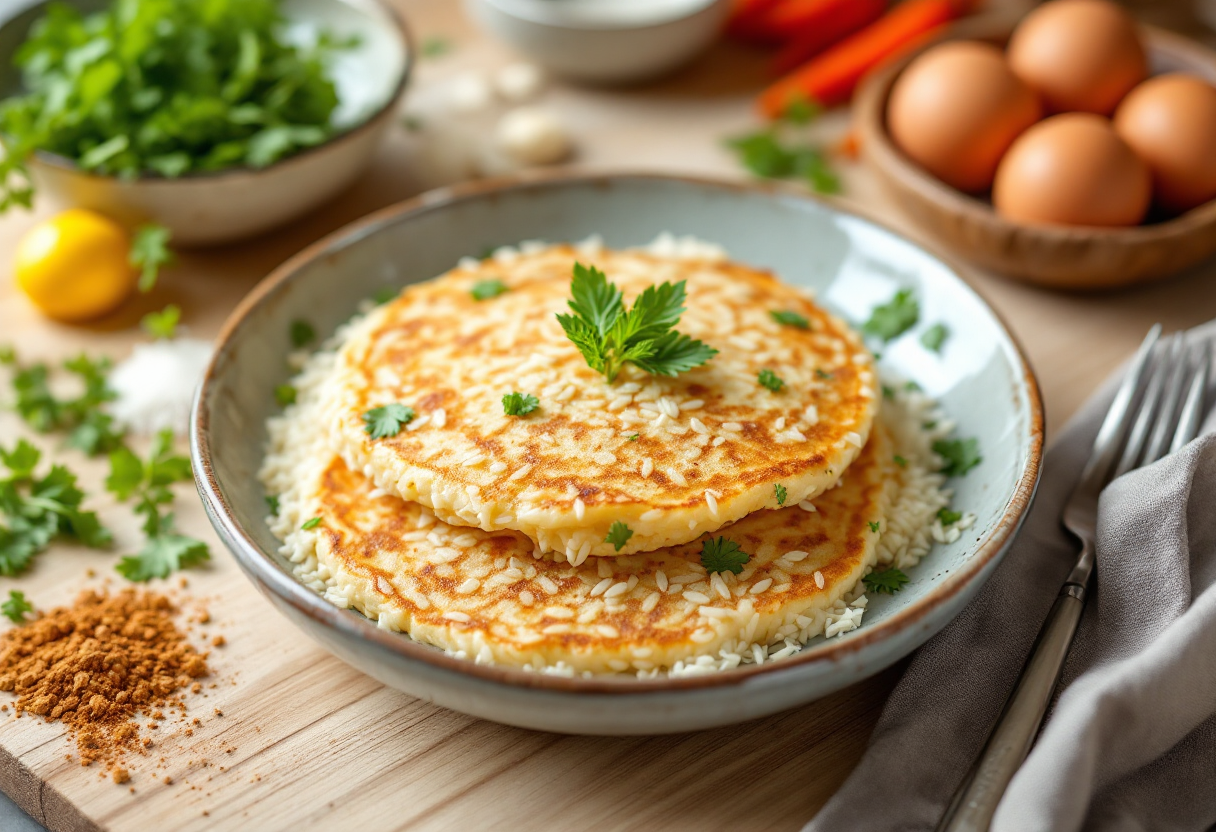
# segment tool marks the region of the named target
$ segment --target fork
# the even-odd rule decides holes
[[[1095,564],[1095,540],[1099,494],[1109,482],[1128,471],[1149,464],[1179,449],[1198,435],[1204,412],[1203,401],[1213,363],[1211,347],[1205,342],[1196,350],[1188,350],[1184,333],[1160,339],[1161,325],[1155,325],[1144,339],[1102,423],[1087,464],[1062,513],[1063,526],[1081,543],[1078,558],[1040,631],[1024,667],[980,755],[960,785],[937,828],[937,832],[986,832],[1006,787],[1031,749],[1058,682],[1085,605],[1087,589]]]

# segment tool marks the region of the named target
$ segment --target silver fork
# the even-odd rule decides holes
[[[1198,350],[1188,350],[1184,334],[1173,335],[1159,344],[1161,326],[1153,326],[1139,349],[1105,417],[1086,466],[1064,510],[1062,524],[1080,541],[1081,549],[1075,565],[1041,629],[1025,665],[977,761],[962,782],[937,828],[938,832],[986,832],[1002,795],[1032,746],[1054,692],[1084,608],[1088,583],[1094,568],[1094,547],[1099,493],[1112,479],[1175,451],[1197,436],[1204,413],[1203,398],[1212,370],[1212,350],[1205,342]]]

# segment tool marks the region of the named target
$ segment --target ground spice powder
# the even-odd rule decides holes
[[[197,653],[174,623],[175,606],[166,596],[143,590],[127,589],[113,594],[91,590],[81,593],[71,606],[56,608],[30,622],[0,634],[0,690],[13,692],[17,698],[14,707],[19,717],[26,712],[63,723],[75,739],[82,766],[97,762],[106,766],[115,782],[125,782],[130,775],[119,763],[128,751],[142,752],[147,743],[141,743],[135,717],[142,714],[159,720],[167,708],[184,712],[185,706],[180,691],[209,673],[205,655]]]

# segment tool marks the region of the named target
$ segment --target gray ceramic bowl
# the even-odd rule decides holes
[[[380,0],[284,0],[282,8],[290,30],[326,28],[341,36],[358,36],[358,45],[337,55],[332,69],[341,102],[333,118],[339,132],[325,143],[261,169],[237,168],[170,179],[149,174],[130,181],[83,172],[69,158],[38,152],[29,164],[39,201],[45,198],[62,207],[82,207],[100,211],[128,225],[154,221],[170,228],[175,246],[197,246],[225,243],[267,232],[315,208],[348,185],[366,168],[393,118],[396,103],[405,90],[413,58],[408,32],[400,18]],[[21,91],[21,79],[11,60],[33,23],[45,13],[47,2],[26,3],[0,25],[0,99]],[[111,0],[72,0],[71,5],[88,13],[109,6]]]
[[[592,734],[662,733],[700,729],[759,717],[815,699],[875,673],[914,650],[958,613],[994,570],[1029,506],[1037,482],[1042,442],[1042,416],[1036,383],[1017,346],[996,316],[946,263],[874,223],[786,190],[649,175],[566,176],[548,174],[429,193],[371,216],[321,241],[284,264],[249,296],[227,323],[200,391],[192,424],[192,450],[200,493],[215,528],[251,580],[281,612],[343,660],[401,691],[476,716],[535,729]],[[799,654],[784,660],[703,677],[659,680],[565,678],[473,664],[384,629],[356,613],[336,608],[296,581],[264,521],[264,495],[255,476],[263,454],[265,419],[277,409],[271,392],[288,378],[289,323],[303,316],[327,333],[351,316],[360,301],[383,289],[427,279],[450,268],[462,256],[527,239],[578,240],[599,232],[611,247],[644,244],[665,230],[719,242],[738,260],[775,269],[786,281],[815,288],[822,302],[855,321],[902,286],[914,289],[920,301],[923,324],[942,321],[953,331],[941,356],[924,350],[916,337],[905,337],[885,348],[881,364],[892,372],[915,380],[959,421],[961,434],[978,437],[984,462],[957,482],[955,503],[979,515],[967,538],[936,548],[910,573],[912,580],[898,595],[873,598],[862,627],[839,638],[814,640]]]

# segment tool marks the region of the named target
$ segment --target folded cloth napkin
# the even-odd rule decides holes
[[[1170,457],[1118,479],[1102,493],[1099,510],[1096,580],[1064,672],[1061,693],[1033,750],[1010,785],[992,825],[993,832],[1068,832],[1075,830],[1208,830],[1216,821],[1216,433],[1216,419],[1209,417],[1201,437]],[[1075,559],[1076,545],[1060,525],[1060,512],[1084,465],[1118,380],[1113,380],[1080,411],[1046,455],[1039,494],[1019,537],[988,584],[956,620],[918,651],[888,701],[859,766],[804,832],[932,830],[983,744]]]

